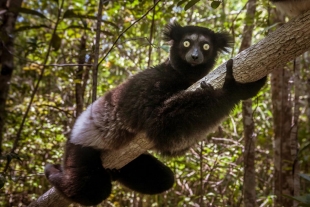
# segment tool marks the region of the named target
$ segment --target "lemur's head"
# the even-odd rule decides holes
[[[164,34],[164,40],[171,42],[170,56],[170,60],[172,65],[175,69],[183,71],[188,70],[193,68],[206,68],[205,73],[209,72],[213,65],[219,52],[227,52],[232,42],[231,36],[227,33],[216,33],[211,30],[207,28],[195,26],[187,26],[181,27],[176,21],[167,25]]]

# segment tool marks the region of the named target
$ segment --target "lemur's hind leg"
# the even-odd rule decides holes
[[[173,186],[174,182],[174,174],[169,167],[166,166],[156,158],[149,154],[142,154],[137,158],[129,163],[119,170],[118,175],[118,181],[125,186],[131,189],[140,193],[147,194],[156,194],[161,193],[169,189]]]
[[[64,163],[65,169],[61,169],[60,165],[54,165],[48,164],[45,168],[45,174],[48,180],[55,186],[58,191],[68,199],[83,205],[96,205],[100,203],[110,195],[111,191],[111,180],[110,175],[107,170],[102,167],[100,156],[100,151],[94,149],[89,147],[82,147],[82,146],[73,144],[68,141],[67,144],[65,158]]]

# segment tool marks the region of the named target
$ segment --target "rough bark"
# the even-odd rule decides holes
[[[298,17],[280,28],[258,43],[238,54],[234,59],[234,75],[237,80],[243,82],[249,82],[257,80],[263,77],[269,73],[275,68],[278,68],[282,66],[287,62],[295,58],[306,51],[310,48],[310,23],[310,10],[308,12]],[[117,168],[121,167],[152,147],[152,143],[148,141],[143,133],[138,135],[132,143],[119,151],[110,152],[102,156],[103,166],[110,168]],[[225,72],[225,64],[222,65],[205,77],[206,81],[216,87],[220,87],[223,83]],[[187,90],[193,90],[200,86],[200,80]],[[52,206],[65,206],[66,204],[59,203],[56,198]],[[29,206],[37,206],[35,201]],[[43,203],[45,202],[41,202],[41,206],[48,206]]]
[[[256,207],[256,193],[255,189],[256,187],[255,164],[255,140],[256,138],[254,128],[255,130],[253,115],[252,105],[252,101],[250,98],[249,100],[243,101],[242,104],[243,125],[244,131],[244,154],[243,152],[244,160],[244,188],[243,186],[244,206],[247,207]],[[253,22],[246,22],[243,32],[243,38],[241,43],[240,52],[250,47],[252,39],[254,24]],[[247,5],[246,20],[254,20],[256,9],[256,0],[249,0]]]
[[[256,185],[255,162],[255,154],[256,138],[254,122],[253,115],[252,102],[251,98],[250,100],[244,101],[242,104],[243,123],[244,129],[244,185],[243,189],[244,199],[244,206],[247,207],[253,207],[257,206],[256,201]]]
[[[6,106],[6,102],[10,85],[10,82],[14,68],[13,60],[14,42],[14,36],[13,34],[15,26],[16,18],[18,14],[18,8],[20,8],[23,0],[6,1],[8,0],[0,0],[0,8],[3,9],[1,13],[2,24],[0,26],[0,40],[1,38],[0,45],[0,81],[0,156],[2,152],[2,148],[3,130],[5,121],[6,109],[5,111]]]

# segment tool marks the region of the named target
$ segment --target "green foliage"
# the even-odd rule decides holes
[[[48,163],[61,163],[64,144],[76,117],[76,84],[81,84],[84,89],[83,98],[84,108],[91,103],[92,66],[94,59],[94,52],[98,1],[90,0],[80,0],[64,1],[60,21],[53,36],[53,31],[61,1],[57,0],[49,1],[34,1],[24,0],[16,26],[15,35],[15,69],[7,102],[7,117],[3,137],[2,149],[7,155],[0,160],[3,169],[7,159],[13,159],[7,172],[0,174],[0,206],[20,206],[29,204],[32,199],[36,199],[50,187],[43,174],[44,166]],[[186,0],[160,1],[157,7],[138,22],[121,36],[119,35],[135,21],[144,15],[153,5],[153,1],[129,0],[131,1],[111,1],[104,6],[100,36],[100,45],[99,58],[102,62],[99,67],[97,92],[100,96],[122,82],[131,75],[168,59],[169,44],[162,41],[162,32],[167,22],[174,18],[185,26],[186,24],[205,26],[216,31],[229,31],[233,36],[236,44],[230,54],[219,55],[217,66],[237,53],[243,33],[244,22],[255,24],[253,44],[263,38],[267,30],[268,8],[265,1],[259,1],[255,19],[245,19],[245,6],[247,1],[210,1]],[[174,188],[162,195],[148,196],[136,193],[115,184],[112,194],[107,201],[102,202],[105,206],[160,206],[239,206],[243,198],[243,136],[241,108],[237,107],[225,121],[210,135],[184,156],[170,160],[160,157],[175,171],[177,181]],[[273,170],[271,97],[267,86],[254,102],[254,112],[257,136],[257,155],[256,159],[258,180],[257,185],[257,196],[259,206],[271,206],[273,198],[272,193],[272,175]],[[16,154],[10,154],[19,127],[33,91],[36,82],[42,71],[45,58],[48,60],[39,89],[36,94],[19,141]],[[302,118],[299,131],[302,143],[299,155],[304,170],[307,171],[310,159],[309,152],[309,129],[306,117]],[[86,64],[82,69],[82,78],[77,76],[79,60]],[[82,36],[86,37],[85,49],[81,49]],[[45,57],[51,41],[52,53]]]

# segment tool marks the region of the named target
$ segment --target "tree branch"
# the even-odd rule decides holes
[[[234,75],[237,81],[244,82],[250,82],[255,81],[265,76],[275,68],[284,66],[289,61],[297,57],[310,49],[310,10],[308,12],[296,18],[269,35],[258,43],[243,51],[233,58],[234,60]],[[152,148],[153,144],[146,138],[145,134],[141,133],[136,136],[132,143],[120,150],[102,154],[102,158],[103,166],[107,168],[120,168],[143,153]],[[201,80],[204,80],[216,87],[220,87],[222,85],[226,71],[224,63],[204,78]],[[47,203],[51,201],[49,198],[46,204],[41,202],[40,205],[34,202],[29,206],[64,206],[69,203],[58,203],[59,199],[54,199],[53,205]],[[200,81],[199,81],[192,86],[187,90],[194,90],[200,86]],[[48,190],[49,196],[55,196],[56,191],[52,189]],[[42,201],[42,197],[46,197],[46,193],[38,199]]]

